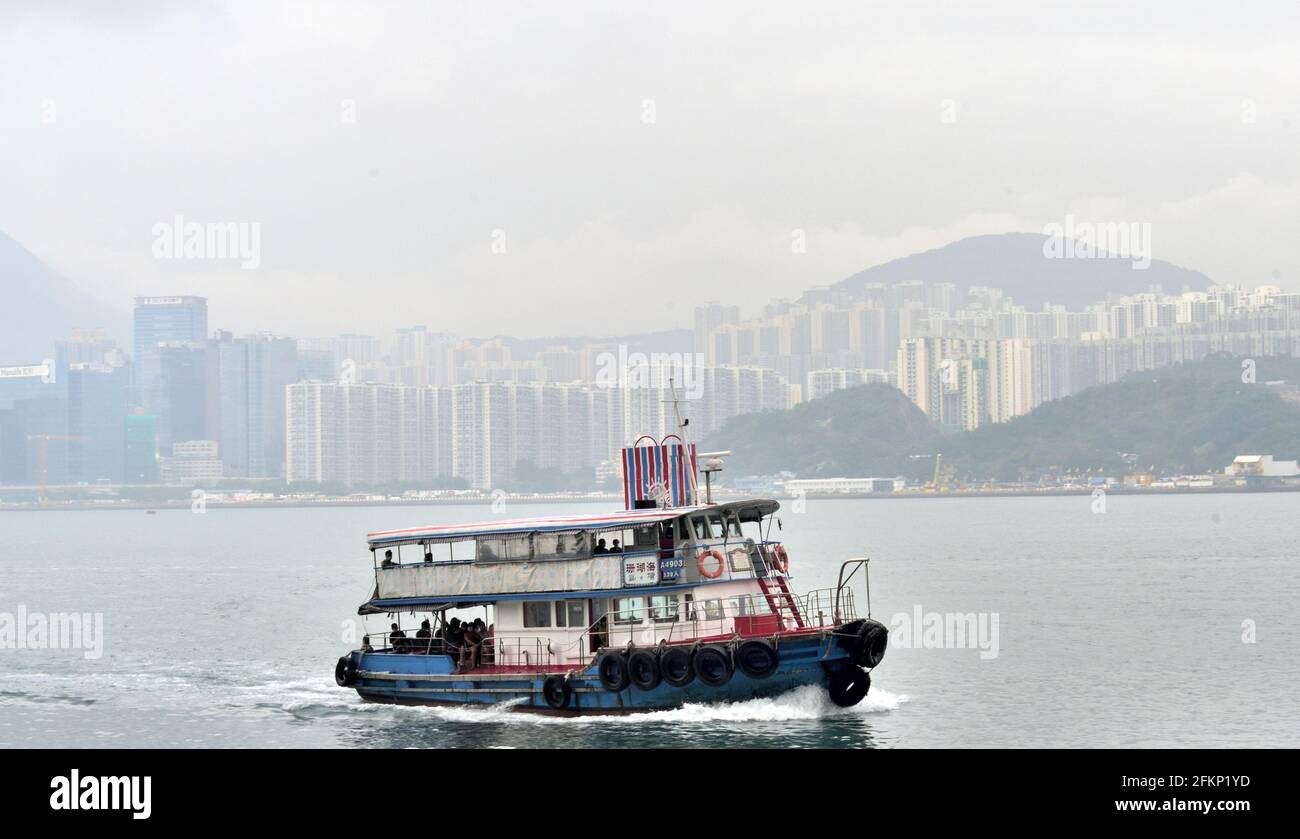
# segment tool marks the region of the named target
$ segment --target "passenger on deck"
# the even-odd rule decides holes
[[[372,653],[374,650],[370,640],[370,636],[367,634],[363,636],[361,650],[364,653]]]
[[[609,553],[616,554],[621,554],[623,550],[618,539],[614,539],[611,548],[609,549]]]
[[[481,661],[481,648],[482,636],[477,630],[475,624],[471,623],[463,624],[464,633],[459,658],[459,662],[462,670],[467,669],[466,664],[471,668],[476,667]]]
[[[461,621],[457,618],[452,618],[448,625],[446,636],[446,652],[453,656],[454,660],[459,661],[460,657],[460,652],[463,641],[463,631],[461,628]]]
[[[596,545],[593,550],[593,554],[605,554],[609,552],[606,547],[606,542],[604,538],[597,539]]]
[[[389,645],[393,652],[398,653],[405,653],[407,644],[406,640],[406,636],[397,623],[391,623],[391,631],[389,635]]]
[[[382,568],[389,568],[394,567],[393,555],[392,550],[386,550],[384,558],[381,565]]]
[[[426,563],[433,563],[433,557],[431,548],[426,547],[426,551],[424,555],[423,561]]]
[[[429,619],[424,619],[421,624],[421,628],[416,633],[416,639],[415,652],[419,654],[427,655],[431,652],[432,637],[432,633]]]

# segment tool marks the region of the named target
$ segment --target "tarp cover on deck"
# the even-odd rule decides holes
[[[530,562],[521,561],[486,564],[478,563],[434,563],[385,569],[378,572],[377,598],[383,600],[403,598],[460,599],[467,595],[508,593],[577,591],[620,588],[622,584],[621,555],[601,555],[582,560]]]

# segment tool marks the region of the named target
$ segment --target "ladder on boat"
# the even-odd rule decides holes
[[[795,627],[801,629],[805,627],[805,622],[799,608],[797,599],[790,590],[784,576],[777,576],[769,578],[759,575],[757,579],[760,589],[773,613],[781,617],[783,622],[786,614],[790,615],[795,623]],[[774,581],[774,585],[769,584],[769,579]]]

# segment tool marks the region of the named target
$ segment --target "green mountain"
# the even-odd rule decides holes
[[[933,453],[941,451],[960,479],[1034,479],[1044,472],[1101,470],[1110,476],[1153,467],[1158,472],[1218,472],[1240,453],[1260,453],[1290,459],[1300,456],[1300,359],[1275,357],[1257,359],[1254,384],[1242,383],[1242,359],[1215,357],[1196,363],[1150,371],[1048,403],[1010,422],[986,426],[971,432],[941,435],[902,393],[887,385],[871,385],[840,391],[786,411],[740,416],[702,443],[705,449],[729,448],[736,452],[728,469],[733,474],[769,474],[787,470],[801,477],[902,475],[924,480],[933,470]]]
[[[787,470],[803,477],[871,476],[918,475],[933,469],[932,457],[942,438],[925,416],[900,390],[886,384],[870,384],[831,393],[826,397],[802,403],[789,410],[740,415],[701,444],[701,451],[729,449],[734,452],[726,467],[732,475],[769,474]],[[908,455],[927,455],[926,462]]]

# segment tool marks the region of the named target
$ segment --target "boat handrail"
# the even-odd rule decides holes
[[[409,636],[403,639],[377,638],[384,646],[372,646],[370,652],[377,653],[420,655],[447,655],[453,657],[453,664],[459,666],[463,657],[461,648],[467,651],[471,661],[476,657],[481,664],[491,664],[499,666],[522,666],[548,664],[554,662],[559,652],[553,640],[548,637],[507,634],[500,636],[493,635],[482,638],[479,642],[452,647],[445,638],[421,638]],[[391,644],[393,640],[404,641],[401,650]]]
[[[736,636],[735,618],[775,616],[780,623],[770,631],[761,634],[778,636],[786,632],[833,629],[858,618],[852,589],[824,588],[800,594],[773,591],[768,594],[733,595],[709,600],[693,600],[688,614],[683,615],[686,605],[679,600],[675,605],[645,605],[624,610],[610,610],[586,628],[580,636],[560,649],[566,652],[574,647],[586,650],[592,636],[598,634],[602,636],[600,647],[625,646],[615,642],[617,636],[626,636],[626,641],[636,645],[634,636],[660,625],[669,625],[668,635],[656,640],[674,643],[706,638]],[[654,613],[676,608],[670,617],[656,618]],[[635,620],[617,621],[615,615],[629,615]],[[644,625],[647,620],[653,622],[650,628]],[[652,596],[638,596],[648,601]]]
[[[437,559],[427,562],[421,557],[415,560],[404,561],[399,557],[386,567],[377,556],[374,567],[377,572],[405,568],[434,566],[473,565],[492,565],[519,562],[558,562],[590,559],[604,557],[656,557],[662,559],[681,558],[696,562],[700,553],[717,550],[727,555],[738,548],[746,548],[751,557],[756,549],[767,564],[766,551],[783,544],[780,540],[770,539],[757,540],[747,537],[742,539],[730,538],[691,541],[673,548],[670,554],[666,548],[647,546],[631,550],[624,550],[587,554],[573,559],[557,558],[533,559],[502,559],[495,562],[486,563],[476,559]],[[761,569],[753,568],[756,573]]]
[[[766,594],[734,595],[716,599],[692,601],[692,608],[683,616],[685,604],[679,600],[672,613],[656,619],[654,612],[674,608],[668,604],[642,606],[605,612],[579,635],[565,643],[559,643],[552,637],[517,635],[510,631],[492,635],[466,647],[472,653],[481,648],[480,662],[508,666],[551,664],[562,658],[566,663],[589,652],[592,636],[600,635],[598,648],[647,645],[637,643],[636,636],[655,626],[669,626],[667,636],[657,637],[654,643],[679,643],[703,639],[721,639],[749,633],[737,633],[735,618],[775,616],[779,623],[760,634],[777,637],[787,632],[832,629],[857,618],[852,589],[825,588],[776,598],[777,611],[771,611],[773,603]],[[444,638],[425,639],[409,636],[405,639],[409,654],[424,654],[419,647],[427,647],[431,654],[452,655]],[[387,636],[371,636],[384,645],[372,648],[376,653],[396,653]],[[616,621],[616,615],[631,615],[635,621]],[[646,620],[654,621],[651,628],[643,625]],[[837,590],[839,613],[835,612]]]

